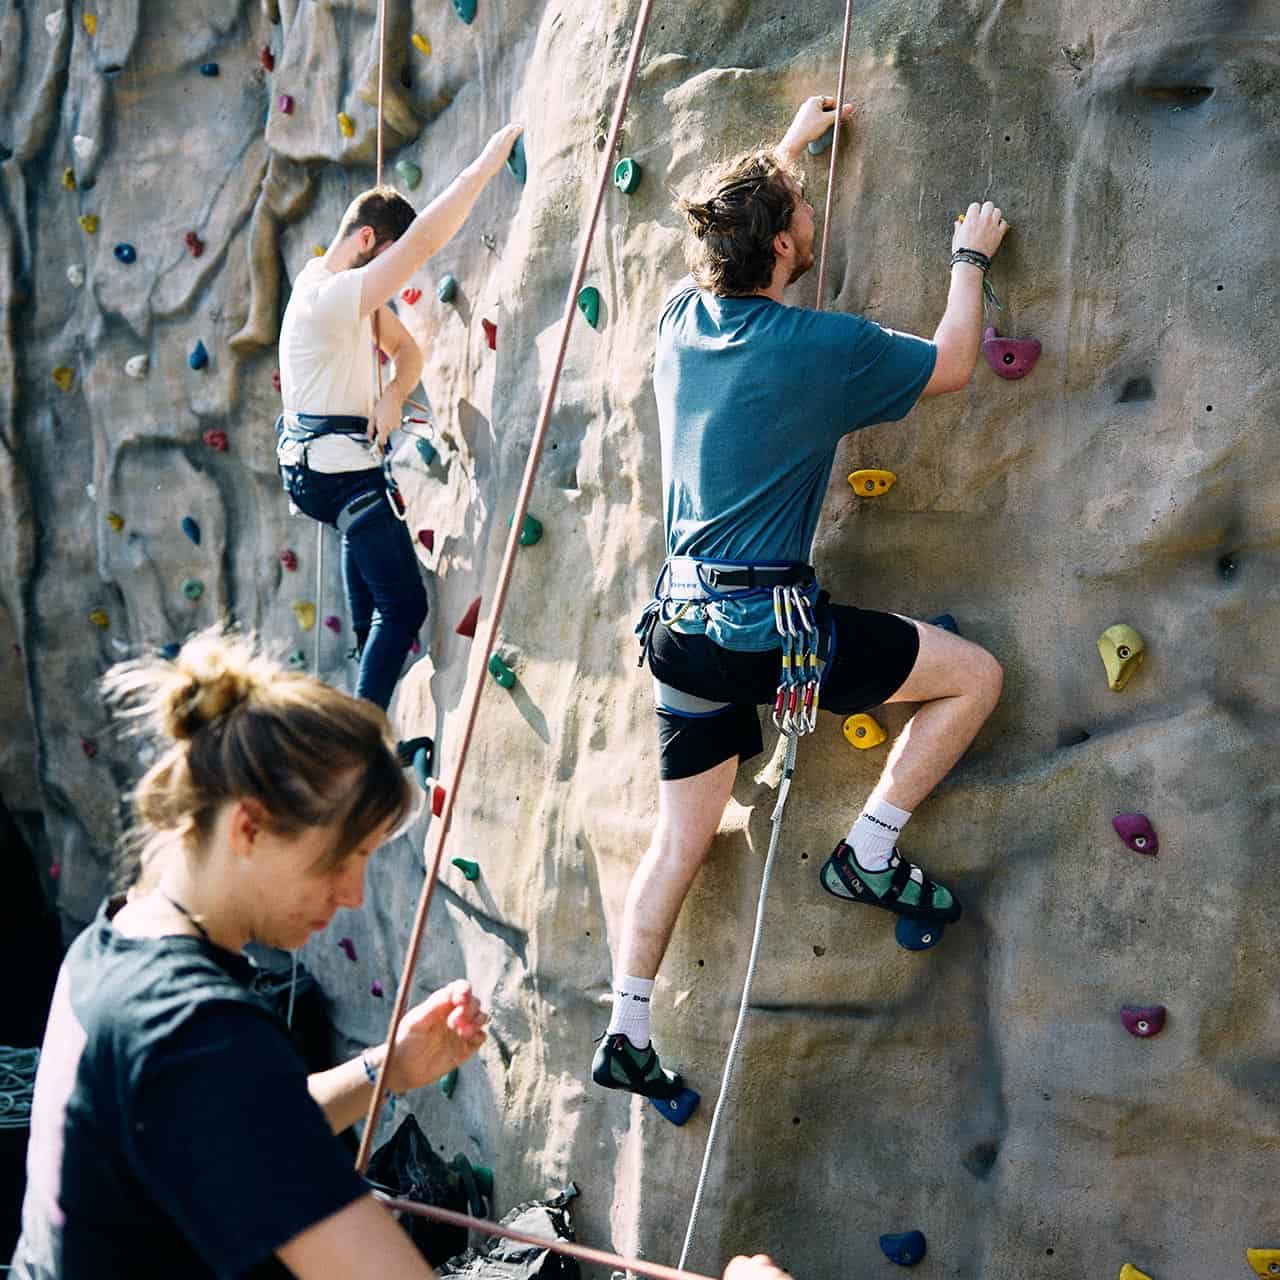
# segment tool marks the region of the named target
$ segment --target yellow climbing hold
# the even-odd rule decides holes
[[[299,626],[305,631],[310,631],[314,626],[316,618],[316,609],[314,603],[307,601],[300,601],[292,604],[292,609]]]
[[[339,112],[338,117],[338,123],[343,136],[349,138],[353,136],[355,130],[354,123],[348,115],[344,112]]]
[[[847,478],[855,494],[861,497],[876,497],[887,493],[896,481],[896,474],[888,470],[874,469],[862,469],[849,474]]]
[[[57,366],[52,371],[52,377],[59,389],[65,392],[70,392],[74,379],[74,370],[67,366]]]
[[[1121,1269],[1118,1280],[1151,1280],[1151,1278],[1140,1271],[1130,1263],[1125,1263]]]
[[[92,13],[85,13],[82,18],[83,26],[87,34],[91,37],[95,36],[97,31],[97,15]]]
[[[430,56],[432,51],[431,45],[428,39],[424,36],[418,33],[414,33],[411,38],[411,42],[414,48],[424,56]]]
[[[73,191],[77,189],[77,184],[73,168],[67,167],[63,169],[62,182],[63,186],[68,190]]]
[[[99,227],[99,219],[97,215],[93,214],[86,214],[80,216],[78,220],[81,227],[87,234],[95,234]]]
[[[107,523],[114,531],[119,532],[123,529],[125,522],[122,516],[118,512],[111,511],[106,514]]]
[[[327,251],[326,246],[319,244],[313,246],[312,252],[314,257],[322,257]]]
[[[1280,1249],[1247,1249],[1247,1257],[1249,1264],[1258,1276],[1270,1278],[1280,1276]]]
[[[850,716],[844,721],[843,728],[844,735],[851,745],[861,750],[869,749],[879,745],[886,740],[886,733],[876,720],[869,715],[860,713]]]
[[[1116,624],[1106,629],[1098,641],[1098,649],[1106,670],[1108,685],[1112,691],[1122,690],[1143,661],[1145,644],[1142,636],[1132,627],[1125,624]]]
[[[106,629],[109,625],[110,620],[108,615],[104,610],[96,609],[89,614],[89,621],[94,625],[102,629]]]

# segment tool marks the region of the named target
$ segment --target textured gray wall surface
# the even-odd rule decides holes
[[[1160,1280],[1246,1276],[1245,1246],[1280,1246],[1280,1015],[1276,885],[1280,454],[1275,448],[1280,169],[1280,3],[1176,0],[877,0],[857,5],[849,64],[856,120],[840,157],[826,303],[929,334],[943,309],[951,217],[973,197],[998,200],[1015,228],[994,270],[1001,332],[1040,338],[1045,352],[1028,378],[1006,383],[981,363],[969,388],[844,442],[814,553],[833,598],[925,617],[947,609],[1006,666],[1003,703],[960,766],[912,822],[908,851],[959,888],[967,917],[925,954],[897,948],[888,916],[851,910],[820,893],[815,872],[874,780],[888,747],[854,752],[832,716],[800,747],[746,1043],[693,1265],[710,1272],[733,1250],[768,1248],[803,1278],[882,1274],[877,1234],[920,1227],[931,1240],[923,1275],[1113,1277],[1127,1259]],[[0,7],[0,664],[0,792],[39,848],[69,937],[99,902],[137,747],[111,737],[92,686],[109,663],[230,614],[286,652],[319,644],[324,677],[351,686],[334,541],[319,579],[314,525],[290,518],[272,464],[274,342],[289,282],[373,174],[377,56],[374,1],[9,3]],[[622,141],[645,175],[630,197],[610,188],[587,279],[603,296],[600,331],[576,324],[532,508],[547,532],[521,554],[497,644],[520,677],[512,693],[488,685],[447,852],[482,864],[476,883],[445,867],[414,989],[466,972],[495,1010],[493,1042],[464,1068],[452,1102],[430,1089],[412,1104],[434,1142],[496,1168],[500,1207],[577,1178],[582,1237],[674,1262],[737,1004],[780,758],[747,766],[678,929],[654,998],[657,1043],[705,1097],[699,1117],[676,1130],[645,1104],[586,1085],[592,1042],[607,1019],[611,932],[654,819],[656,763],[647,676],[636,670],[631,626],[663,557],[651,360],[658,303],[684,269],[672,199],[718,158],[781,135],[799,98],[835,87],[843,5],[658,2]],[[392,712],[400,731],[436,733],[447,770],[474,646],[453,631],[470,601],[492,588],[556,333],[634,15],[622,0],[575,6],[482,0],[469,27],[441,0],[388,3],[388,158],[421,166],[420,208],[508,117],[526,125],[527,185],[500,173],[457,238],[421,272],[422,300],[400,310],[423,345],[441,455],[426,467],[408,442],[397,455],[414,529],[432,528],[431,615]],[[393,992],[422,878],[426,817],[373,861],[366,904],[304,948],[347,1043],[380,1039]],[[1147,660],[1122,693],[1108,689],[1095,643],[1117,621],[1144,635]],[[1146,812],[1161,836],[1156,859],[1129,852],[1110,827],[1120,811]],[[1167,1005],[1163,1034],[1140,1041],[1120,1025],[1121,1004]],[[897,472],[885,497],[858,499],[843,478],[858,466]],[[305,600],[341,627],[302,632],[293,606]],[[826,191],[826,156],[809,164],[815,203]],[[455,306],[434,298],[445,271],[460,282]]]

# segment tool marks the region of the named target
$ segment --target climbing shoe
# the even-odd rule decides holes
[[[605,1088],[626,1090],[655,1100],[670,1100],[685,1090],[682,1077],[663,1068],[651,1043],[642,1049],[636,1048],[624,1034],[606,1033],[596,1040],[596,1049],[592,1065],[592,1077],[595,1083]]]
[[[401,768],[410,768],[414,766],[415,757],[419,751],[425,750],[427,756],[425,772],[430,776],[434,759],[434,744],[432,738],[425,736],[421,736],[398,742],[396,748],[397,757]]]
[[[838,898],[883,908],[902,916],[930,923],[946,924],[956,921],[962,913],[961,904],[948,889],[926,877],[921,869],[903,859],[895,848],[887,868],[879,871],[868,871],[858,864],[851,848],[842,840],[820,870],[820,882],[825,890]]]

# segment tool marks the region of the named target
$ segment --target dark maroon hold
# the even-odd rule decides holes
[[[1117,814],[1113,819],[1113,826],[1120,837],[1129,848],[1135,852],[1148,856],[1155,856],[1159,849],[1158,837],[1146,815],[1138,813]]]
[[[1144,1007],[1132,1006],[1123,1006],[1120,1011],[1121,1020],[1131,1035],[1140,1038],[1150,1038],[1158,1034],[1164,1027],[1167,1015],[1166,1007],[1157,1005]]]
[[[988,327],[984,333],[983,353],[992,371],[1005,380],[1016,380],[1026,376],[1036,364],[1042,349],[1038,339],[1025,339],[1003,338],[998,335],[993,327]]]

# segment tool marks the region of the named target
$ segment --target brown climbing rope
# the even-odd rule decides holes
[[[378,21],[378,70],[375,186],[381,187],[383,170],[383,102],[385,38],[386,0],[379,0]],[[374,359],[378,399],[383,395],[382,366],[380,335],[380,306],[373,311],[372,332],[375,354]]]
[[[573,322],[578,310],[576,299],[585,277],[591,247],[612,170],[612,164],[654,0],[641,0],[623,79],[605,147],[594,202],[567,294],[556,355],[541,405],[495,589],[493,611],[484,637],[482,654],[469,687],[465,721],[457,755],[434,836],[434,846],[416,913],[386,1037],[386,1051],[376,1078],[355,1165],[361,1174],[366,1169],[393,1059],[396,1033],[405,1009],[430,904],[438,874],[486,680],[487,665],[501,617],[520,544],[519,539],[548,428]]]
[[[846,0],[846,7],[842,39],[829,170],[829,178],[825,201],[819,268],[817,284],[817,310],[825,309],[824,292],[829,234],[831,225],[840,132],[846,82],[847,58],[854,0]]]

